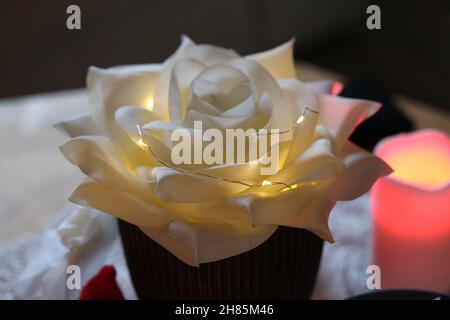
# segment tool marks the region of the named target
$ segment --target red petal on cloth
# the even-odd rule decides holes
[[[111,265],[107,265],[102,268],[83,288],[80,295],[80,300],[124,300],[123,295],[115,280],[116,272],[115,268]]]

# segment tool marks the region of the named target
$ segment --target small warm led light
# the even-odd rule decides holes
[[[142,147],[148,147],[148,145],[141,139],[143,138],[139,138],[139,140],[137,142],[138,145]]]
[[[299,186],[298,184],[294,184],[294,185],[287,187],[281,190],[281,192],[282,192],[295,189],[299,187]]]
[[[263,180],[261,184],[263,186],[271,185],[272,183],[272,182],[267,180]]]
[[[153,111],[154,105],[154,100],[151,98],[150,98],[146,100],[145,104],[145,108],[150,111]]]
[[[297,119],[296,123],[297,121],[297,124],[299,124],[304,121],[304,115],[303,114]]]

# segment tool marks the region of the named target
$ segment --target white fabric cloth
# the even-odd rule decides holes
[[[119,236],[116,219],[92,209],[71,205],[66,211],[61,222],[47,229],[41,236],[35,235],[26,238],[0,247],[0,299],[78,299],[81,290],[67,288],[66,281],[68,276],[66,272],[68,265],[76,265],[80,267],[81,275],[81,289],[105,265],[114,265],[117,273],[116,280],[126,299],[137,299],[131,282]]]
[[[336,242],[332,244],[325,243],[318,277],[312,299],[344,299],[370,291],[366,285],[368,275],[366,271],[368,266],[372,264],[372,250],[373,246],[372,235],[372,224],[369,193],[354,200],[346,202],[338,202],[330,215],[330,227],[335,237]]]
[[[105,265],[110,264],[115,266],[117,273],[116,280],[126,299],[136,299],[124,255],[116,220],[110,216],[95,210],[72,205],[64,212],[62,221],[50,227],[42,234],[35,234],[0,246],[0,299],[78,299],[81,290],[69,290],[66,286],[67,273],[66,268],[70,265],[79,265],[81,272],[81,283],[82,287]],[[313,297],[315,299],[341,299],[367,291],[365,271],[370,262],[370,225],[368,196],[365,195],[353,201],[339,203],[333,210],[330,223],[336,238],[336,244],[325,243],[320,270]]]

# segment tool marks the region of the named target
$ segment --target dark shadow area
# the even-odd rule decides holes
[[[303,54],[298,52],[299,56],[311,62],[348,75],[361,76],[371,75],[376,76],[391,90],[434,105],[450,111],[450,96],[447,92],[447,87],[450,80],[450,2],[443,0],[417,1],[391,1],[383,0],[375,2],[381,7],[382,25],[381,30],[368,30],[365,26],[366,16],[362,17],[359,29],[354,29],[352,33],[346,34],[339,38],[324,43],[322,48],[313,48]]]
[[[103,67],[121,64],[160,62],[177,48],[181,34],[187,34],[198,43],[210,43],[233,48],[243,55],[266,49],[296,37],[296,58],[303,60],[349,75],[369,75],[381,80],[388,90],[401,93],[446,109],[450,109],[450,97],[445,90],[450,77],[450,2],[443,0],[415,1],[404,2],[383,0],[375,2],[381,7],[382,29],[370,31],[366,27],[366,8],[372,2],[356,0],[341,2],[329,0],[304,1],[274,0],[184,1],[178,0],[90,1],[46,0],[40,1],[2,0],[0,6],[0,82],[0,97],[5,97],[84,86],[86,70],[91,64]],[[81,6],[82,30],[67,30],[66,25],[66,8],[72,3]]]

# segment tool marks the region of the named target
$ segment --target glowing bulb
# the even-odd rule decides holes
[[[261,184],[263,186],[271,185],[273,183],[267,180],[263,180]]]
[[[150,111],[153,111],[154,105],[154,100],[151,98],[150,98],[146,100],[145,104],[145,108]]]
[[[287,187],[281,190],[281,192],[282,192],[295,189],[299,187],[299,185],[297,184],[293,184],[295,185],[291,185],[290,187]]]
[[[304,121],[304,115],[303,114],[297,119],[296,123],[297,121],[297,124],[299,124]]]
[[[143,138],[139,138],[139,140],[137,142],[138,145],[142,147],[148,147],[148,145],[141,139]]]

